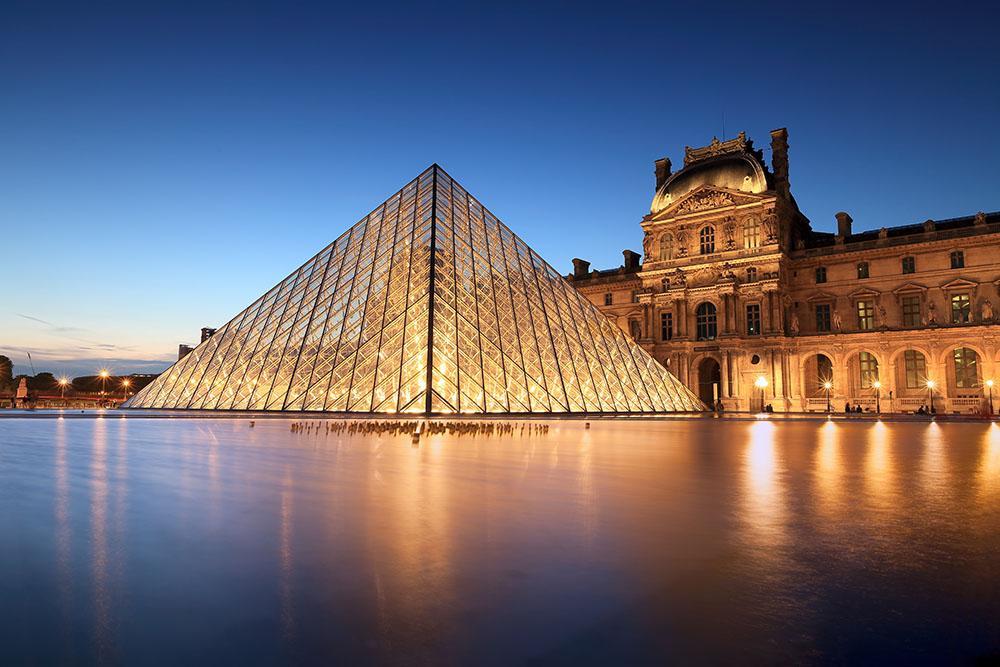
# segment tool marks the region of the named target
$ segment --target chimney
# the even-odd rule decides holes
[[[576,258],[572,259],[573,265],[573,277],[576,279],[586,279],[589,271],[590,263],[582,259]]]
[[[671,175],[671,162],[669,158],[662,158],[654,161],[655,168],[656,190],[657,192]]]
[[[846,238],[852,234],[852,224],[853,220],[848,213],[842,211],[835,214],[838,225],[838,230],[837,235],[846,239]]]
[[[790,197],[789,173],[788,160],[788,133],[786,128],[780,128],[771,131],[772,169],[775,179],[775,188],[778,194],[786,199]]]
[[[640,255],[633,251],[627,249],[623,250],[624,262],[624,267],[626,272],[633,271],[638,271],[640,266]]]
[[[192,352],[194,348],[190,346],[181,343],[178,347],[178,361],[182,360],[186,356],[191,352]]]
[[[205,342],[207,340],[215,334],[217,330],[214,328],[210,328],[206,327],[201,329],[201,342]]]

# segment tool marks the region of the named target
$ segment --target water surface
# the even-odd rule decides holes
[[[1000,652],[1000,427],[983,424],[800,422],[676,420],[553,422],[548,433],[508,437],[432,436],[413,448],[410,438],[292,433],[286,420],[154,419],[109,417],[100,419],[0,419],[0,662],[260,663],[275,662],[474,663],[701,660],[720,662],[961,661]]]

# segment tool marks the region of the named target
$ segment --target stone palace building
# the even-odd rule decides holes
[[[766,404],[779,411],[844,411],[845,403],[883,412],[913,411],[932,403],[936,412],[965,413],[989,410],[995,374],[1000,373],[1000,320],[993,315],[1000,302],[1000,212],[855,232],[847,212],[836,213],[837,234],[814,231],[790,191],[787,130],[771,131],[771,165],[744,135],[698,148],[686,147],[683,167],[674,173],[669,158],[655,161],[656,190],[650,213],[642,219],[643,256],[626,249],[621,268],[591,271],[588,262],[577,258],[568,280],[709,405],[721,403],[725,410],[757,410]]]

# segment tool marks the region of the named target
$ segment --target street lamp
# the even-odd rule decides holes
[[[99,373],[99,377],[101,378],[102,384],[102,396],[106,391],[106,383],[109,376],[109,371],[106,369],[102,369]]]
[[[122,380],[123,394],[124,400],[128,400],[128,389],[131,383],[130,379],[127,378]]]
[[[61,398],[64,399],[65,397],[65,391],[66,387],[69,383],[69,381],[66,377],[62,377],[57,381],[61,389]]]
[[[993,388],[994,382],[992,379],[988,379],[985,383],[989,390],[989,408],[991,417],[994,413],[993,398]]]
[[[763,375],[759,375],[755,381],[755,386],[760,389],[761,403],[761,407],[760,411],[764,412],[765,390],[768,385],[768,381]]]
[[[833,385],[831,381],[828,380],[823,383],[823,387],[826,392],[826,409],[827,413],[832,412],[831,399],[831,390]]]
[[[934,413],[933,400],[933,391],[936,385],[935,381],[929,378],[926,382],[927,390],[928,388],[930,407],[930,413],[932,414]]]
[[[875,380],[872,384],[873,389],[875,390],[876,404],[876,413],[879,414],[880,412],[880,391],[881,385],[879,380]]]

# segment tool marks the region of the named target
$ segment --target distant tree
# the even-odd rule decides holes
[[[12,375],[13,366],[12,361],[6,356],[0,354],[0,391],[9,390],[14,389],[13,374]]]
[[[29,377],[28,380],[28,386],[31,391],[49,391],[57,387],[57,381],[53,374],[48,372],[37,373],[33,378]]]

